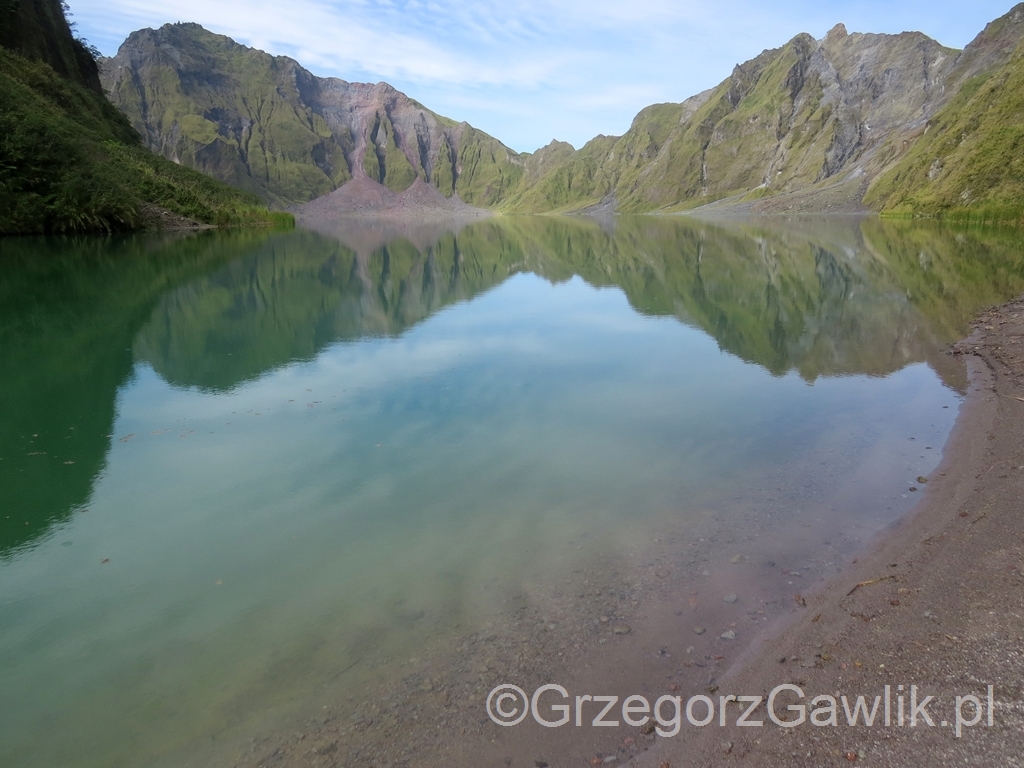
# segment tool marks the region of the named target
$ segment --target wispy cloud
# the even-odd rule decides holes
[[[819,37],[836,22],[845,22],[850,30],[892,32],[918,28],[947,44],[963,45],[989,21],[1007,10],[1002,3],[980,0],[968,5],[946,0],[869,0],[824,4],[810,0],[782,0],[771,5],[744,0],[341,0],[70,0],[81,32],[109,55],[132,30],[177,21],[192,21],[251,46],[293,57],[315,73],[357,81],[386,80],[442,114],[472,122],[518,149],[533,149],[557,135],[579,146],[595,134],[625,131],[637,110],[654,101],[681,100],[722,80],[736,64],[805,30]]]

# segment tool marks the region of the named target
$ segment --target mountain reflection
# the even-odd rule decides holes
[[[1020,232],[950,229],[932,222],[792,220],[706,221],[685,218],[625,217],[602,223],[573,218],[492,218],[465,226],[437,223],[422,226],[348,222],[318,231],[209,233],[179,238],[6,239],[0,242],[0,411],[0,558],[35,543],[87,502],[113,440],[116,396],[139,362],[148,362],[166,381],[177,386],[223,392],[294,361],[310,360],[330,344],[399,335],[442,309],[490,290],[518,272],[531,272],[555,283],[578,276],[593,286],[621,289],[636,312],[673,317],[714,337],[721,349],[780,376],[794,371],[809,382],[823,376],[863,374],[882,376],[915,362],[927,361],[951,387],[964,388],[963,370],[943,349],[960,335],[977,309],[1024,292],[1024,249]]]
[[[267,237],[263,232],[243,232],[175,238],[132,237],[118,238],[8,238],[0,241],[0,448],[0,558],[38,540],[88,501],[94,481],[103,470],[112,437],[117,391],[130,377],[133,369],[132,342],[139,329],[147,322],[161,296],[244,254]]]
[[[169,383],[218,391],[229,389],[283,364],[310,359],[332,342],[397,335],[446,306],[470,298],[496,285],[514,271],[521,257],[510,240],[494,237],[494,230],[465,230],[460,235],[439,231],[436,238],[384,238],[381,245],[372,232],[355,228],[334,238],[306,230],[273,237],[247,255],[207,277],[164,296],[149,321],[137,335],[134,347],[137,358],[148,361]]]
[[[780,376],[792,370],[809,382],[821,376],[864,374],[883,376],[914,362],[928,361],[951,387],[964,387],[962,370],[947,359],[941,347],[956,338],[975,309],[1024,289],[1022,258],[1011,233],[953,233],[937,226],[879,220],[710,222],[688,219],[624,218],[602,225],[582,218],[512,218],[481,221],[460,229],[436,223],[390,231],[384,223],[337,225],[333,230],[301,231],[272,237],[244,257],[165,296],[133,343],[135,352],[172,384],[224,391],[289,362],[311,359],[328,344],[368,337],[398,335],[446,306],[472,298],[520,271],[532,272],[556,283],[577,275],[593,286],[619,288],[639,313],[674,317],[713,336],[723,350]]]

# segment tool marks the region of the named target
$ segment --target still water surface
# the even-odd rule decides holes
[[[693,578],[716,578],[715,561],[742,546],[744,564],[786,557],[818,579],[912,505],[914,477],[934,470],[966,384],[962,370],[944,351],[977,309],[1024,291],[1024,264],[1018,236],[875,220],[710,222],[623,218],[610,223],[548,219],[515,219],[403,228],[346,224],[327,231],[208,233],[182,238],[17,239],[0,244],[0,764],[14,767],[245,763],[236,746],[245,738],[291,728],[311,711],[345,700],[354,707],[397,675],[398,660],[436,655],[481,626],[501,626],[511,602],[543,614],[551,585],[653,559]],[[584,605],[572,619],[593,620]]]

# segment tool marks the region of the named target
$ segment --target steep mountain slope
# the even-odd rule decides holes
[[[485,133],[435,114],[385,83],[370,85],[315,77],[293,60],[246,47],[194,24],[176,24],[132,33],[113,58],[101,60],[103,84],[113,102],[123,111],[153,150],[276,203],[304,202],[328,193],[353,178],[365,176],[401,193],[418,178],[436,187],[447,197],[457,193],[466,204],[494,205],[517,183],[523,172],[518,155]]]
[[[100,89],[96,62],[83,44],[74,39],[59,0],[26,0],[0,5],[0,234],[136,229],[149,223],[162,209],[208,223],[265,223],[275,218],[253,198],[194,171],[170,163],[145,150],[124,116],[109,103]],[[277,220],[291,219],[282,213]]]
[[[960,149],[963,163],[977,151],[987,154],[1006,179],[1021,178],[1013,161],[1015,144],[1004,131],[996,136],[995,122],[1018,114],[1010,104],[1022,92],[1010,75],[1010,58],[1024,33],[1024,3],[992,23],[963,52],[947,48],[918,32],[897,35],[849,34],[841,24],[818,42],[804,34],[735,68],[731,76],[717,87],[678,104],[657,104],[642,110],[622,138],[599,136],[575,153],[564,153],[537,178],[528,177],[503,207],[523,211],[573,210],[600,204],[623,211],[679,210],[704,205],[723,198],[734,207],[769,211],[829,209],[833,201],[846,210],[857,208],[869,182],[903,156],[922,135],[929,121],[965,88],[976,97],[944,112],[943,125],[950,124],[954,113],[965,119],[986,111],[994,121],[991,127],[976,126],[988,143]],[[900,202],[918,206],[925,201],[877,192],[866,200],[876,208]],[[991,91],[977,92],[979,80],[989,77],[1002,95],[1003,106],[993,107]],[[976,180],[976,190],[994,181]],[[947,205],[964,204],[947,198]]]
[[[0,46],[31,60],[44,62],[63,78],[96,91],[100,91],[99,74],[96,62],[84,43],[73,36],[68,22],[64,14],[64,5],[58,0],[9,0],[0,5]]]
[[[733,195],[767,196],[834,182],[847,175],[861,176],[871,171],[874,153],[892,134],[924,121],[957,53],[916,32],[897,35],[851,35],[839,24],[821,42],[801,34],[781,48],[766,51],[754,59],[736,67],[728,79],[715,88],[680,104],[655,104],[638,114],[628,132],[616,141],[599,136],[561,167],[553,169],[516,200],[516,204],[532,210],[591,202],[614,194],[620,210],[633,211],[691,207]]]
[[[1024,5],[1020,5],[987,28],[964,52],[987,51],[990,58],[1005,60],[991,69],[976,66],[974,55],[965,63],[961,77],[965,82],[952,99],[928,121],[910,150],[871,186],[864,200],[874,207],[896,213],[943,214],[982,220],[1024,219],[1024,40]]]

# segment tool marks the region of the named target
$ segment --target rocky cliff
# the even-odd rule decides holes
[[[955,65],[946,101],[906,143],[908,148],[868,190],[864,201],[875,208],[910,214],[944,215],[983,221],[1019,221],[1024,219],[1024,33],[1024,3],[991,24],[965,49]]]
[[[436,114],[385,83],[367,84],[314,76],[290,58],[273,56],[241,45],[194,24],[175,24],[132,33],[113,58],[101,60],[103,84],[112,101],[123,110],[152,150],[279,204],[302,202],[327,194],[353,178],[366,177],[400,193],[418,178],[437,188],[446,198],[456,194],[467,204],[495,206],[518,182],[523,170],[518,155],[485,133]]]

